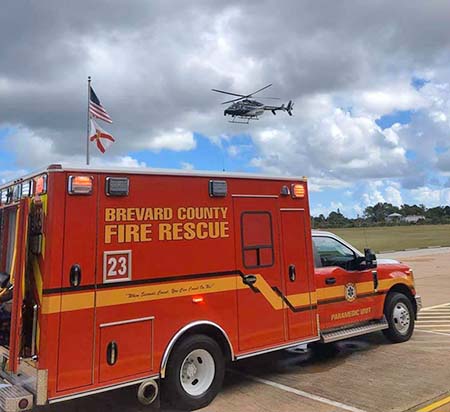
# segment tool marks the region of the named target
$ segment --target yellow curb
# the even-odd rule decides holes
[[[447,397],[442,399],[426,406],[425,407],[418,410],[417,412],[429,412],[433,411],[438,408],[449,403],[450,403],[450,396]]]

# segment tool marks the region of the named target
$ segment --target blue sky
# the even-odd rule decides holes
[[[275,1],[254,4],[231,0],[224,3],[213,2],[153,1],[110,2],[106,9],[100,4],[80,0],[68,8],[58,7],[46,0],[23,9],[16,1],[6,3],[0,27],[0,46],[3,56],[0,66],[0,182],[55,162],[83,164],[86,120],[86,83],[88,75],[92,76],[94,89],[114,121],[112,125],[101,125],[115,136],[116,141],[103,156],[92,146],[92,165],[97,166],[147,167],[248,172],[275,175],[308,175],[312,211],[315,215],[338,209],[350,217],[361,214],[368,205],[384,201],[399,205],[403,203],[422,203],[429,207],[450,204],[450,71],[450,26],[446,17],[450,14],[450,4],[397,2],[356,3],[292,1],[281,9]],[[248,125],[230,124],[223,115],[225,97],[210,91],[214,88],[245,94],[269,84],[274,84],[261,95],[280,97],[280,102],[295,101],[294,115],[267,113]],[[88,5],[96,23],[91,25],[84,15]],[[16,21],[22,21],[20,36],[16,36]]]

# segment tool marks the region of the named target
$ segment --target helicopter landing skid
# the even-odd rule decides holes
[[[256,117],[239,117],[239,119],[243,119],[247,121],[242,121],[236,120],[234,117],[233,119],[229,121],[229,123],[244,124],[249,124],[250,120],[259,120],[259,118],[255,116]]]

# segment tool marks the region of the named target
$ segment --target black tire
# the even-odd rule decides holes
[[[405,294],[393,292],[395,293],[389,293],[386,299],[384,313],[389,325],[388,329],[383,330],[383,334],[393,343],[399,343],[407,341],[410,339],[414,330],[415,316],[414,309],[411,301]]]
[[[225,358],[220,346],[216,341],[208,336],[199,334],[186,337],[173,348],[168,361],[166,369],[166,376],[162,383],[162,399],[178,409],[190,411],[204,407],[210,404],[222,387],[225,371]],[[214,363],[214,376],[210,385],[203,393],[194,395],[187,392],[183,387],[181,372],[183,365],[188,356],[195,350],[204,350],[211,356]]]

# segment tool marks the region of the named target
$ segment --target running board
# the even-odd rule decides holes
[[[16,412],[28,410],[31,410],[33,406],[33,395],[21,386],[8,384],[0,384],[0,411],[5,412]]]
[[[328,343],[336,341],[369,333],[386,329],[389,327],[388,322],[383,317],[383,319],[374,323],[352,327],[351,328],[336,330],[328,332],[321,332],[321,342]]]

